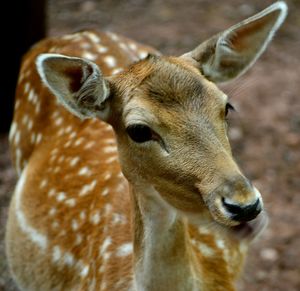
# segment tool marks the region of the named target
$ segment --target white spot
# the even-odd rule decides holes
[[[52,114],[52,118],[55,119],[59,116],[60,112],[59,114],[59,111],[54,111]]]
[[[58,166],[56,166],[53,171],[55,173],[57,173],[62,169]]]
[[[30,131],[31,130],[33,126],[33,122],[32,119],[29,119],[27,125],[27,129]]]
[[[83,52],[82,55],[82,57],[92,61],[95,61],[97,59],[98,55],[96,54],[94,54],[90,52]]]
[[[105,196],[109,194],[109,188],[105,187],[102,192],[102,196]]]
[[[209,256],[213,256],[215,253],[214,249],[203,243],[199,242],[197,244],[198,249],[202,255],[209,257]]]
[[[121,179],[125,179],[125,178],[122,172],[119,172],[117,175],[117,177]]]
[[[61,250],[59,246],[54,246],[53,249],[52,258],[54,262],[58,262],[61,258],[62,252],[61,254]]]
[[[16,204],[15,202],[17,220],[18,220],[21,230],[27,234],[31,240],[33,242],[37,245],[44,251],[47,247],[47,237],[40,233],[35,229],[31,226],[29,224],[21,208],[22,202],[21,198],[24,186],[26,181],[27,169],[26,167],[20,177],[16,187],[15,194]]]
[[[18,85],[24,80],[25,76],[24,72],[21,72],[19,75],[18,81]]]
[[[63,121],[63,119],[64,118],[60,117],[56,119],[55,124],[57,126],[61,125]]]
[[[84,149],[88,149],[92,148],[95,144],[95,141],[89,141],[86,145],[85,143]]]
[[[54,196],[56,192],[55,189],[54,190],[53,188],[49,190],[48,195],[50,197]]]
[[[66,133],[70,133],[72,131],[72,127],[70,124],[69,126],[65,128],[64,132]]]
[[[64,148],[70,147],[71,143],[72,145],[72,140],[67,141],[64,145]]]
[[[98,210],[97,212],[93,213],[90,218],[91,223],[95,225],[96,225],[100,222],[101,218],[100,213]]]
[[[69,135],[69,139],[72,139],[76,137],[77,133],[76,132],[73,132]]]
[[[117,248],[116,256],[118,257],[122,257],[127,256],[131,254],[132,254],[133,249],[133,245],[130,241],[129,243],[126,243]]]
[[[118,157],[117,156],[114,156],[110,157],[104,161],[108,164],[116,161],[117,161]]]
[[[76,204],[76,200],[73,198],[69,198],[71,199],[67,199],[65,202],[66,205],[70,207],[74,207]]]
[[[27,81],[24,86],[24,93],[27,94],[28,93],[30,88],[30,85]]]
[[[89,176],[91,173],[91,169],[90,171],[89,167],[86,166],[86,167],[81,168],[78,174],[78,175],[82,176],[86,175],[84,176]]]
[[[117,151],[117,146],[107,146],[103,148],[103,152],[106,153],[116,153]]]
[[[123,71],[123,69],[121,68],[116,68],[112,70],[111,74],[114,75],[115,75]]]
[[[102,247],[101,245],[99,252],[100,250],[100,255],[102,255],[103,256],[107,249],[111,244],[112,242],[111,237],[108,236],[108,238],[107,236],[103,242]]]
[[[32,88],[29,92],[28,97],[28,101],[32,102],[34,100],[34,96],[35,94],[33,89]]]
[[[101,45],[97,45],[96,50],[98,51],[96,52],[102,53],[106,53],[108,50],[108,48]]]
[[[93,33],[90,33],[90,32],[85,35],[89,38],[90,38],[91,41],[95,43],[99,43],[101,41],[100,37]]]
[[[48,184],[48,180],[47,179],[43,179],[40,184],[40,188],[42,189],[43,188]]]
[[[110,172],[106,172],[103,178],[105,182],[106,181],[107,181],[111,178],[112,174]]]
[[[58,152],[58,148],[55,148],[51,150],[50,155],[52,156],[57,155]]]
[[[25,114],[22,119],[22,124],[25,125],[27,124],[29,117],[27,114]]]
[[[75,141],[74,145],[77,146],[81,144],[83,144],[81,143],[85,140],[83,139],[85,138],[81,137],[79,138]]]
[[[18,145],[20,141],[21,137],[21,135],[20,131],[16,131],[15,138],[15,144]]]
[[[21,165],[22,153],[20,149],[18,149],[20,148],[16,149],[16,169],[19,176],[21,173]]]
[[[204,226],[202,226],[198,228],[198,232],[201,234],[211,234],[211,230],[208,228]]]
[[[216,243],[217,247],[222,250],[225,249],[225,245],[224,240],[218,239],[217,238]]]
[[[38,101],[38,97],[36,93],[34,93],[32,101],[33,104],[37,104]]]
[[[105,261],[106,261],[110,258],[111,254],[111,252],[106,252],[105,254],[104,252],[103,259]]]
[[[83,49],[91,49],[91,44],[90,44],[86,42],[82,42],[84,43],[80,43],[80,47]]]
[[[115,191],[121,193],[125,190],[125,184],[123,183],[119,183],[116,188]]]
[[[49,211],[49,216],[54,216],[56,214],[57,210],[56,208],[52,207]]]
[[[68,266],[73,266],[74,264],[74,257],[71,253],[67,252],[66,252],[63,257],[64,263]]]
[[[38,133],[36,137],[36,142],[37,144],[41,142],[42,138],[42,134],[40,133]]]
[[[94,189],[97,183],[97,180],[93,180],[91,183],[83,186],[79,193],[79,196],[84,196],[86,195]]]
[[[88,267],[87,265],[83,267],[80,273],[81,278],[82,277],[86,277],[88,275],[89,271],[89,265]]]
[[[104,125],[102,129],[103,131],[112,132],[112,126],[108,124],[105,124],[105,127]]]
[[[20,104],[20,100],[18,100],[20,99],[16,100],[15,105],[15,110],[17,110],[19,108]]]
[[[85,211],[81,211],[80,214],[80,216],[79,216],[81,220],[85,220],[86,218],[86,212]]]
[[[16,122],[13,122],[10,128],[9,137],[9,141],[12,141],[13,138],[17,129],[17,125]]]
[[[83,239],[81,234],[76,234],[75,245],[78,245],[82,243]]]
[[[120,48],[121,48],[126,51],[128,50],[128,46],[123,42],[120,42],[119,44]]]
[[[35,143],[35,139],[36,137],[35,133],[32,133],[31,138],[31,142],[32,144]]]
[[[35,108],[35,112],[36,114],[40,113],[41,105],[40,101],[39,103],[38,101]]]
[[[138,52],[139,57],[141,60],[146,58],[148,56],[148,52],[142,50]]]
[[[105,210],[105,215],[109,214],[110,212],[111,214],[112,209],[112,205],[108,203],[109,204],[106,204],[104,208]]]
[[[119,38],[115,33],[109,32],[106,34],[114,41],[119,42],[120,39]]]
[[[99,273],[104,273],[105,269],[105,265],[101,265],[101,267],[99,269]]]
[[[104,61],[108,67],[112,68],[116,66],[116,59],[112,56],[105,56],[104,59]]]
[[[52,224],[52,228],[54,229],[58,229],[59,225],[58,221],[53,221]]]
[[[66,234],[66,230],[64,229],[59,232],[59,236],[65,236]]]
[[[56,200],[60,202],[66,199],[66,193],[64,192],[59,192],[57,196]]]
[[[58,163],[62,163],[64,161],[65,157],[64,155],[61,155],[58,160]]]
[[[80,158],[81,157],[77,156],[73,158],[72,158],[70,162],[70,166],[74,167],[72,166],[74,166],[79,162]]]
[[[77,34],[69,34],[71,35],[66,35],[61,37],[62,40],[74,40],[72,39],[77,38]]]
[[[124,215],[116,213],[113,213],[112,218],[112,223],[113,225],[118,224],[122,224],[126,223],[126,217],[125,219]]]
[[[107,288],[107,284],[106,281],[102,281],[100,287],[100,291],[105,290]]]
[[[78,230],[79,226],[77,220],[73,219],[71,225],[72,230],[74,231]]]
[[[129,44],[129,48],[134,51],[138,50],[137,49],[137,45],[136,44],[132,42],[132,43]]]

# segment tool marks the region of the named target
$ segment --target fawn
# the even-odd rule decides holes
[[[277,2],[255,15],[212,37],[190,52],[179,57],[163,56],[154,49],[113,33],[88,31],[43,40],[35,45],[24,57],[17,86],[14,118],[10,132],[10,143],[13,161],[19,176],[10,207],[6,236],[6,252],[12,275],[21,290],[129,290],[146,291],[235,290],[235,282],[242,268],[249,243],[264,229],[267,219],[260,193],[242,173],[233,158],[227,135],[226,116],[233,107],[226,96],[215,84],[233,79],[245,72],[263,52],[286,17],[287,7],[284,2]]]

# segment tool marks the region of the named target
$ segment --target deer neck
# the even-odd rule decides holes
[[[136,287],[137,290],[199,290],[198,284],[195,278],[195,265],[193,262],[193,256],[190,244],[185,220],[181,217],[169,206],[162,199],[158,192],[151,186],[143,186],[133,187],[132,193],[134,208],[133,214],[134,232],[134,272]]]

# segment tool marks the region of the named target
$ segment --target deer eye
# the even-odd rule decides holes
[[[152,130],[148,126],[141,124],[135,124],[127,127],[126,130],[127,133],[132,140],[137,143],[143,143],[154,139],[154,135]]]
[[[227,103],[225,109],[225,117],[228,115],[229,111],[235,111],[235,108],[229,103]]]

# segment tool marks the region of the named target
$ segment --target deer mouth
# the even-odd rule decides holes
[[[245,222],[241,222],[239,225],[230,227],[229,229],[233,236],[240,240],[252,240],[261,234],[266,227],[268,223],[268,216],[264,210],[263,212],[254,219],[250,221]]]

